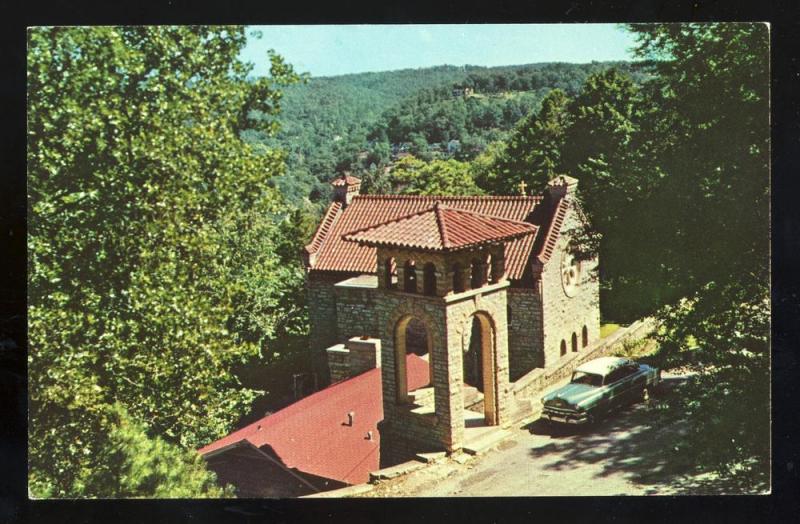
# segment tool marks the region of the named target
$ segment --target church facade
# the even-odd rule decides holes
[[[542,196],[472,197],[378,195],[359,195],[360,180],[346,175],[333,181],[334,199],[303,255],[307,273],[311,325],[310,340],[314,368],[323,383],[340,381],[376,367],[381,367],[383,420],[379,425],[381,463],[392,464],[423,451],[454,451],[463,447],[465,430],[469,425],[508,426],[521,401],[513,395],[514,382],[535,370],[557,366],[575,353],[590,347],[599,337],[599,285],[596,275],[597,260],[575,261],[568,248],[570,231],[580,223],[581,214],[574,197],[577,180],[562,176],[551,181]],[[407,381],[406,356],[413,353],[424,359],[429,367],[427,384],[410,391]]]

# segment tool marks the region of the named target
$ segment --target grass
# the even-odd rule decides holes
[[[605,338],[609,336],[622,327],[618,324],[612,323],[607,323],[605,324],[601,324],[600,329],[600,338]]]

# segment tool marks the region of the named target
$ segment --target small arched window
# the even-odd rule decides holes
[[[404,266],[404,291],[411,293],[416,293],[416,283],[417,279],[416,274],[416,265],[414,260],[408,260]]]
[[[566,355],[567,351],[567,346],[566,341],[562,339],[560,347],[560,355],[562,356]]]
[[[485,283],[485,265],[482,260],[477,259],[473,259],[471,267],[471,288],[476,289],[482,287]]]
[[[423,274],[424,294],[427,295],[431,295],[431,296],[436,294],[436,269],[434,263],[426,263],[423,270]]]
[[[395,286],[397,272],[396,263],[394,258],[390,258],[385,261],[384,271],[385,269],[385,280],[384,284],[387,289],[393,289]]]
[[[587,326],[584,325],[582,329],[582,347],[584,348],[588,346],[588,331]]]
[[[461,265],[457,263],[452,266],[453,280],[453,293],[460,293],[464,291],[463,271]]]
[[[487,259],[486,266],[484,269],[485,273],[488,269],[488,274],[487,281],[491,284],[495,283],[493,267],[494,263],[493,258],[490,254]]]
[[[572,352],[577,352],[578,350],[578,342],[576,333],[573,332],[571,340]]]

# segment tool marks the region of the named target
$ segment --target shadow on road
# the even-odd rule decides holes
[[[551,437],[545,444],[530,449],[530,456],[537,459],[550,459],[545,468],[557,471],[574,469],[583,465],[596,464],[602,467],[597,476],[601,478],[614,474],[621,474],[644,489],[646,494],[663,493],[666,487],[676,494],[741,493],[735,486],[723,485],[711,475],[702,475],[693,457],[692,449],[681,444],[681,437],[688,429],[681,415],[664,409],[661,400],[680,393],[681,386],[687,379],[683,377],[665,377],[663,388],[647,402],[626,407],[591,426],[579,427],[551,424],[541,418],[524,427],[531,433]]]

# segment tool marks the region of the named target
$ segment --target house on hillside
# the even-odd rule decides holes
[[[451,93],[453,98],[463,97],[467,97],[472,96],[474,92],[473,88],[469,87],[462,88],[453,88]]]

